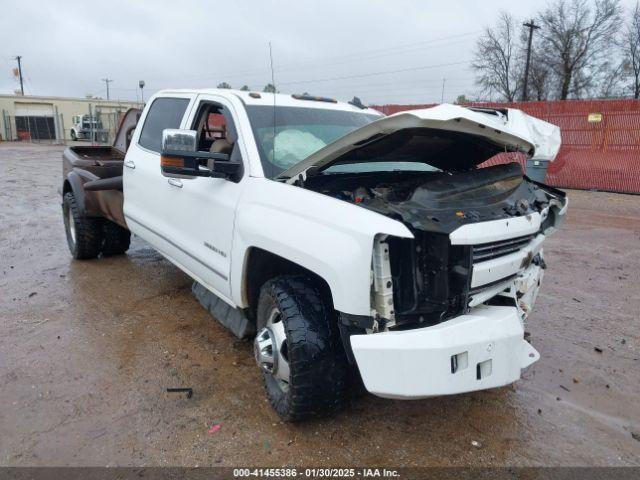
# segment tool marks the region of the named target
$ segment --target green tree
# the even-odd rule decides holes
[[[224,89],[231,89],[232,87],[229,83],[225,82],[221,82],[221,83],[217,85],[217,88]]]
[[[240,90],[243,91],[249,91],[250,89],[248,85],[243,85]]]
[[[270,93],[277,93],[277,91],[274,85],[270,83],[269,83],[263,88],[263,92]]]

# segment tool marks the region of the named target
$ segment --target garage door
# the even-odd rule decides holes
[[[55,129],[53,111],[53,104],[29,103],[15,102],[15,121],[18,138],[27,139],[46,140],[55,139]]]
[[[52,104],[35,103],[15,102],[14,107],[15,105],[14,114],[16,116],[53,116],[54,112]]]

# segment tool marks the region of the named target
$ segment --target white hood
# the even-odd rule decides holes
[[[436,130],[443,132],[452,132],[449,149],[459,159],[462,152],[469,158],[469,165],[476,165],[502,151],[519,151],[537,159],[551,161],[555,159],[561,144],[560,129],[556,126],[528,115],[519,110],[511,109],[469,108],[446,103],[432,108],[401,112],[373,122],[350,133],[319,150],[302,161],[280,174],[278,178],[295,178],[311,167],[322,169],[336,163],[349,163],[354,160],[349,159],[356,150],[383,143],[385,138],[399,137],[396,134],[417,135],[427,139]],[[446,170],[446,155],[438,155],[438,164],[431,161],[424,162]],[[433,146],[433,154],[437,155],[444,151],[443,141]],[[385,145],[383,149],[389,150],[392,145]],[[462,163],[458,160],[458,164],[451,167],[459,167]]]

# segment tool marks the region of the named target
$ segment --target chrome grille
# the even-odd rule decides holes
[[[487,261],[493,259],[507,255],[517,251],[521,249],[529,243],[536,235],[532,234],[506,240],[475,245],[473,247],[472,251],[474,263]]]

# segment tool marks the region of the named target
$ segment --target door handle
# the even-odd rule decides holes
[[[125,160],[123,164],[124,164],[124,166],[131,169],[135,169],[135,163],[131,160]]]
[[[169,184],[176,187],[181,188],[183,187],[183,183],[178,179],[174,178],[169,178],[168,181]]]

